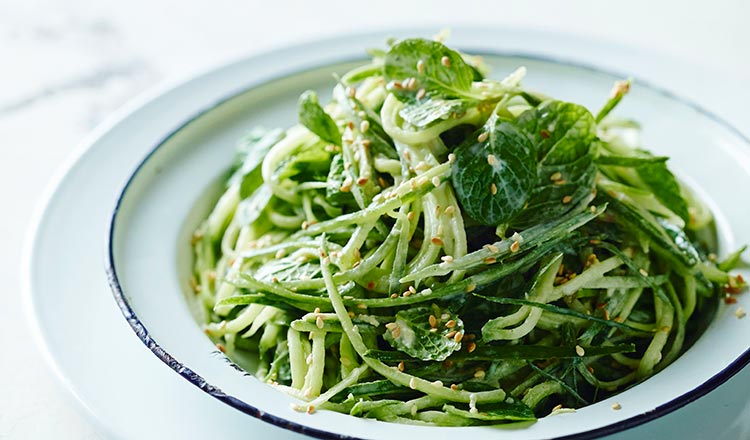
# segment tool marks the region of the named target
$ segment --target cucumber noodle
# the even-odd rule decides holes
[[[261,380],[299,399],[294,409],[310,412],[323,409],[399,423],[459,426],[502,423],[527,423],[558,408],[575,408],[599,401],[665,368],[698,336],[715,310],[720,289],[743,281],[727,274],[736,258],[718,266],[712,253],[715,242],[711,212],[667,170],[665,160],[637,147],[637,123],[608,116],[631,86],[620,81],[596,116],[576,104],[564,103],[522,88],[523,67],[500,82],[484,78],[488,70],[481,59],[458,53],[437,42],[415,39],[393,43],[387,51],[372,51],[373,60],[336,80],[331,101],[322,107],[313,91],[300,97],[300,124],[284,130],[253,129],[240,143],[237,165],[213,211],[194,233],[194,289],[205,331],[228,357]]]

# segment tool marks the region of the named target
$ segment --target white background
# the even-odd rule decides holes
[[[678,1],[485,1],[377,1],[369,5],[352,1],[247,1],[67,0],[0,0],[0,235],[0,279],[3,287],[0,299],[0,438],[100,439],[93,426],[80,415],[62,387],[58,386],[30,338],[21,302],[20,260],[27,224],[49,178],[87,132],[125,102],[159,82],[185,76],[229,59],[303,41],[352,32],[400,27],[432,25],[436,28],[471,24],[557,31],[659,52],[716,72],[716,81],[730,80],[745,85],[750,81],[750,3],[744,0]],[[725,115],[743,131],[750,132],[750,113]],[[714,111],[733,96],[709,96]],[[701,90],[695,90],[692,96],[701,96]]]

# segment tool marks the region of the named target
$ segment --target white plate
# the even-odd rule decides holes
[[[129,331],[108,294],[101,261],[107,215],[119,189],[143,156],[168,133],[208,106],[252,85],[287,73],[290,66],[300,69],[336,61],[344,54],[361,54],[361,47],[381,45],[381,34],[328,41],[278,52],[233,64],[196,78],[164,93],[100,132],[87,150],[60,181],[38,223],[36,239],[30,249],[29,278],[32,310],[51,361],[58,374],[102,425],[112,432],[129,437],[154,437],[160,434],[185,438],[196,438],[219,434],[236,435],[254,430],[264,436],[279,435],[279,431],[229,408],[182,381],[142,347]],[[715,393],[677,413],[624,434],[658,436],[696,433],[709,425],[715,435],[720,427],[729,428],[725,438],[743,438],[750,430],[739,413],[748,410],[748,374],[745,368],[744,377],[733,378],[734,387],[724,387],[720,397]],[[558,37],[544,41],[529,39],[522,45],[523,35],[511,32],[456,30],[454,44],[468,48],[488,47],[487,41],[495,41],[492,47],[506,51],[513,40],[515,52],[543,54],[558,45],[578,48],[577,57],[600,61],[603,53],[582,42]],[[700,425],[692,414],[702,414]],[[227,132],[229,146],[235,136]]]

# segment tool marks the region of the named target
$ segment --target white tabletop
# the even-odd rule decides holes
[[[30,338],[21,304],[19,281],[21,248],[32,211],[50,177],[85,134],[116,108],[159,82],[180,77],[233,58],[307,40],[344,33],[432,24],[437,29],[453,25],[509,26],[572,33],[598,40],[606,40],[663,53],[720,72],[720,77],[746,84],[750,77],[750,28],[746,24],[750,3],[743,0],[715,0],[711,2],[632,0],[627,2],[571,1],[482,2],[473,0],[430,2],[380,0],[375,7],[351,1],[307,1],[239,2],[227,0],[207,2],[132,0],[125,2],[109,0],[13,0],[0,2],[0,195],[0,232],[4,238],[0,255],[0,279],[4,280],[0,303],[0,438],[102,439],[93,425],[80,415],[67,392],[55,380]],[[750,134],[750,118],[745,115],[723,115]],[[726,97],[703,97],[716,105]],[[701,98],[700,89],[692,97]]]

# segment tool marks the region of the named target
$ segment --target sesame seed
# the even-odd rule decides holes
[[[585,355],[585,350],[580,345],[576,345],[575,350],[577,355],[582,357],[583,356]]]
[[[443,313],[440,318],[442,320],[448,320],[450,318],[450,314],[447,313]]]
[[[362,120],[360,124],[360,130],[362,133],[366,133],[368,130],[370,126],[370,125],[369,121],[365,120]]]
[[[742,307],[738,307],[735,312],[736,317],[740,319],[746,316],[746,312],[745,311]]]
[[[446,67],[450,68],[451,64],[450,59],[448,56],[443,56],[441,59],[441,64]]]
[[[449,332],[444,336],[449,339],[450,339],[454,337],[457,333],[457,331],[453,330]]]
[[[447,206],[444,211],[444,214],[450,216],[455,212],[455,207],[453,205]]]
[[[367,309],[367,305],[363,303],[358,303],[356,307],[359,309]]]
[[[472,342],[470,342],[467,346],[467,350],[470,354],[471,353],[476,350],[476,343]]]
[[[648,276],[648,273],[645,269],[641,268],[640,267],[639,272],[640,274],[645,277]]]
[[[455,154],[454,153],[450,153],[448,156],[448,160],[450,164],[451,163],[455,162],[456,158]]]
[[[561,404],[559,404],[554,407],[553,406],[552,412],[558,411],[562,409],[563,407],[563,405]]]
[[[466,286],[465,292],[468,293],[473,292],[476,288],[477,287],[475,283],[474,285],[473,283]]]
[[[428,319],[430,326],[430,327],[434,328],[437,324],[437,320],[435,316],[434,315],[430,315]]]
[[[309,225],[308,221],[303,221],[301,225],[301,229],[304,230],[306,230],[309,226]]]
[[[490,191],[492,195],[496,195],[498,190],[497,191],[497,187],[495,183],[492,183],[490,187]]]
[[[410,379],[409,386],[412,389],[416,389],[416,378],[413,377]]]
[[[386,323],[385,326],[388,330],[392,330],[398,326],[395,322],[388,322],[390,323]]]
[[[483,369],[478,369],[474,374],[474,378],[480,379],[484,378],[486,373],[485,372]]]
[[[438,176],[434,176],[431,180],[432,184],[436,187],[440,186],[441,182],[440,178]]]
[[[452,263],[454,260],[454,258],[453,257],[449,255],[446,255],[440,258],[444,262],[448,263]]]
[[[450,385],[450,389],[455,391],[458,390],[458,386],[455,383]]]
[[[562,198],[562,202],[563,204],[567,204],[571,202],[572,201],[572,197],[573,196],[567,195]]]
[[[621,404],[616,402],[611,405],[612,410],[620,410],[622,408]]]
[[[226,349],[222,344],[217,343],[216,345],[217,349],[223,353],[225,353]]]
[[[671,331],[671,327],[669,326],[663,326],[660,328],[661,332],[665,333],[669,333]]]
[[[403,292],[402,296],[404,297],[408,297],[412,295],[412,292],[408,290],[404,292]]]
[[[456,321],[451,319],[445,325],[445,327],[450,328],[451,328],[455,327],[456,323]]]
[[[322,329],[324,326],[324,322],[321,316],[318,316],[316,319],[316,326],[320,329]]]
[[[350,86],[349,88],[348,86],[347,93],[348,97],[353,98],[356,96],[356,88],[352,86]]]
[[[490,244],[486,245],[486,247],[489,251],[495,253],[499,253],[499,248],[493,244]]]
[[[514,241],[510,246],[510,248],[511,252],[515,252],[514,253],[518,251],[520,247],[520,243],[518,241]]]
[[[398,364],[397,368],[399,372],[400,371],[403,372],[405,368],[405,365],[403,361],[402,361]]]
[[[589,208],[592,214],[595,214],[597,210],[595,206],[591,205],[593,206],[589,206],[591,207]]]
[[[431,239],[431,243],[435,245],[441,246],[444,244],[443,240],[439,237],[434,237]]]
[[[420,59],[421,60],[418,60],[416,65],[418,73],[424,73],[425,69],[424,62]]]
[[[416,99],[420,100],[421,99],[426,95],[426,90],[423,88],[422,88],[417,92],[416,97]]]
[[[416,288],[413,286],[409,286],[407,290],[413,294],[417,293]]]
[[[497,262],[497,259],[494,257],[488,257],[483,260],[484,264],[493,264]]]
[[[463,338],[463,333],[461,332],[457,332],[453,338],[456,343],[460,343]]]
[[[362,186],[368,183],[369,179],[366,177],[359,177],[356,182],[358,186]]]
[[[555,172],[550,176],[550,180],[555,181],[562,179],[562,174],[559,172]]]
[[[487,159],[488,164],[492,166],[496,165],[498,162],[497,158],[492,154],[488,154]]]
[[[398,298],[399,295],[396,293],[394,293],[390,295],[390,297],[396,299],[394,298]]]
[[[394,339],[400,338],[399,337],[401,332],[400,326],[399,328],[398,326],[391,330],[391,333]]]
[[[489,135],[489,133],[487,132],[482,132],[482,133],[478,135],[477,140],[479,142],[484,142],[488,139]]]

